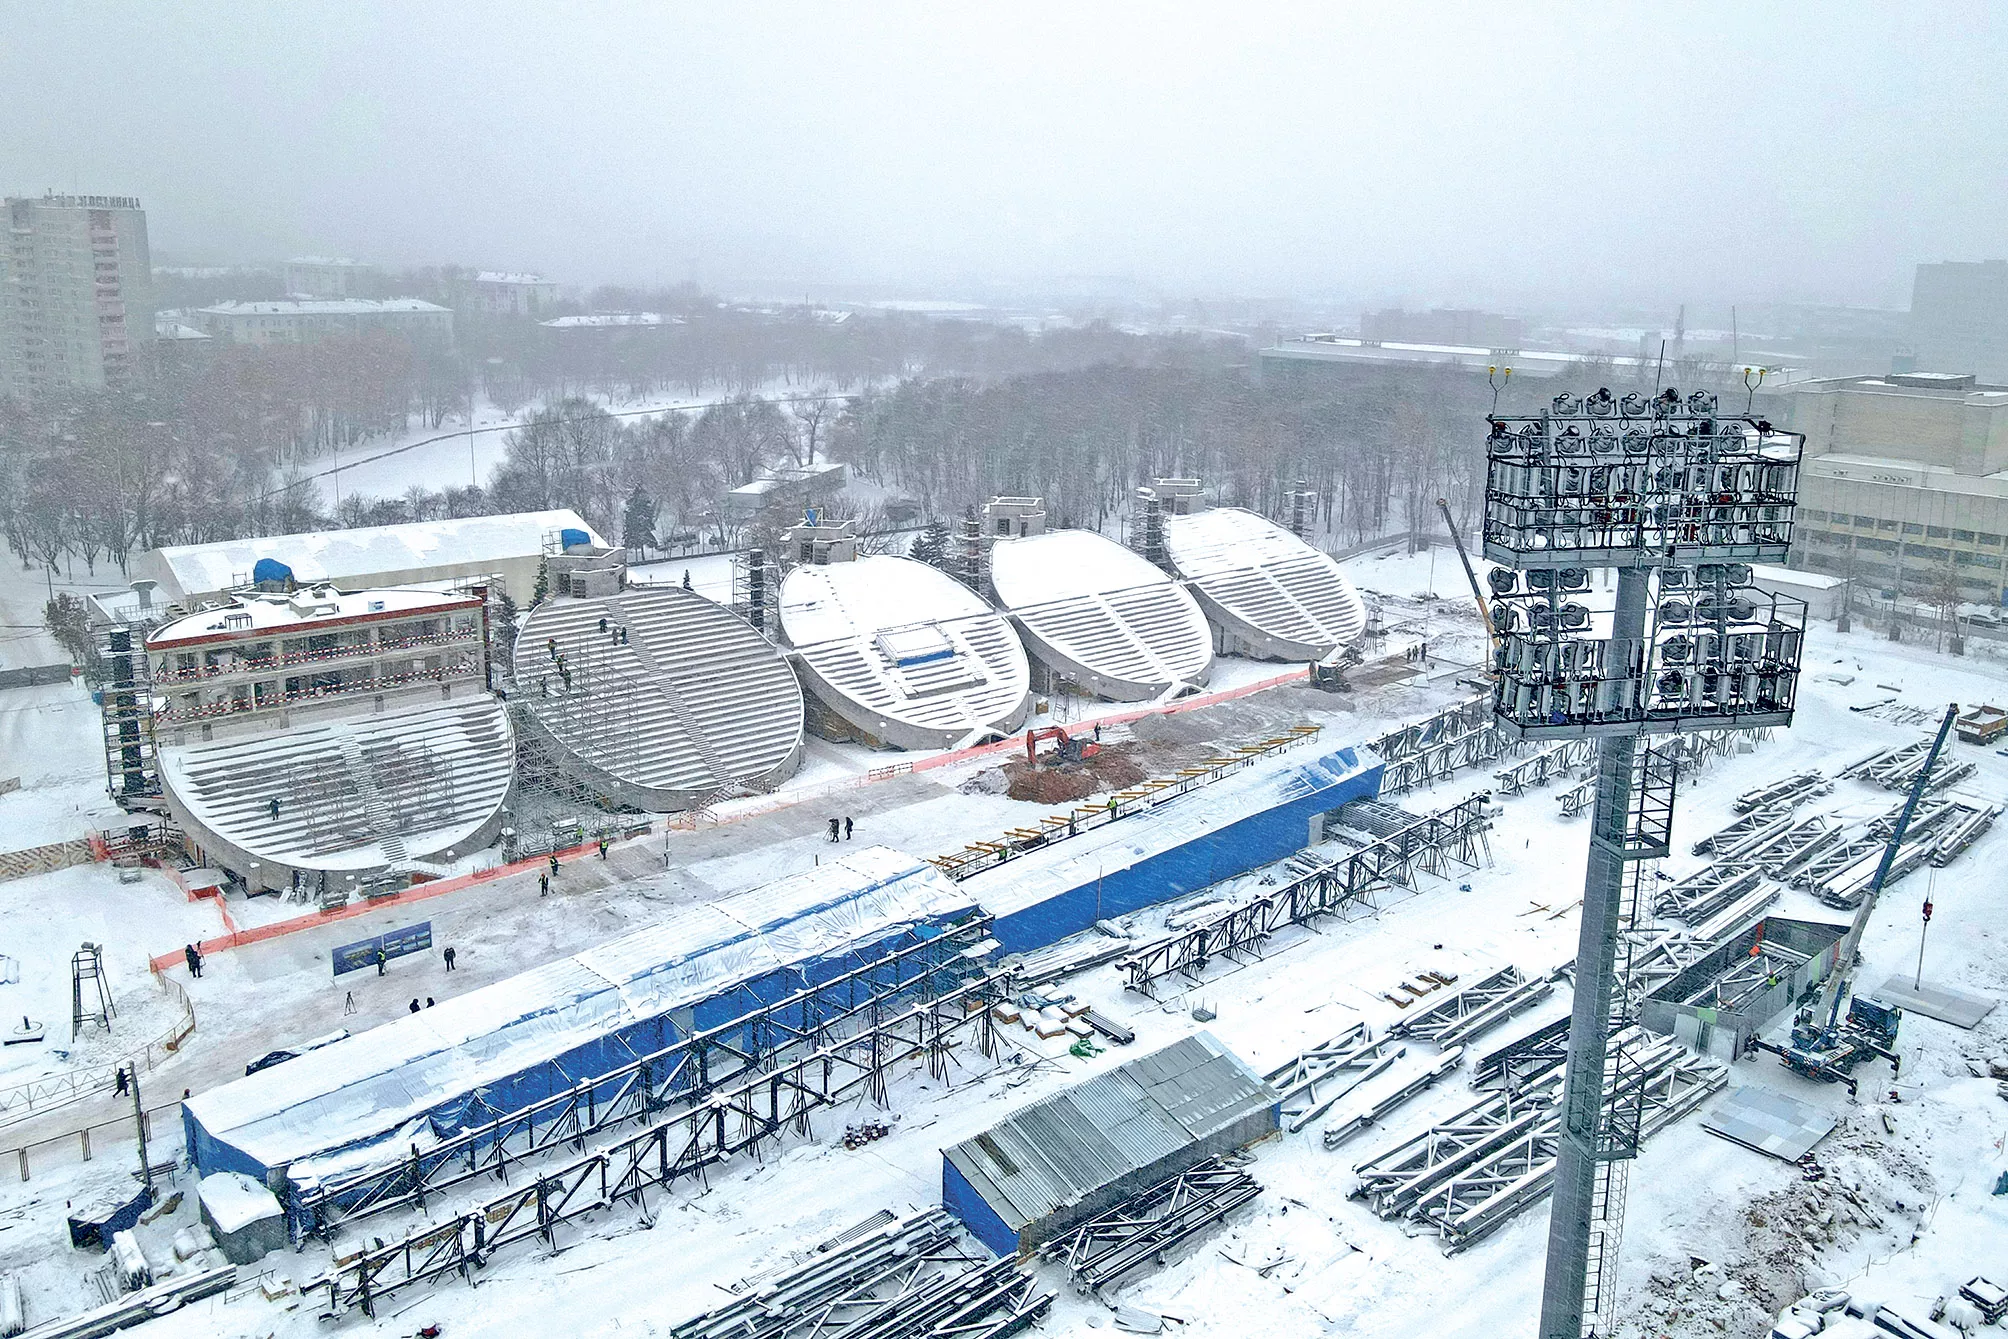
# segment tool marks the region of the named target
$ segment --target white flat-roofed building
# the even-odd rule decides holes
[[[190,608],[249,584],[261,559],[285,564],[298,584],[333,584],[344,589],[411,585],[499,577],[509,595],[527,605],[546,555],[562,549],[568,531],[579,542],[605,549],[606,542],[573,510],[542,511],[221,541],[161,548],[141,555],[137,575],[157,581],[160,600]]]
[[[970,590],[939,570],[909,559],[879,555],[844,562],[795,566],[782,582],[779,620],[808,688],[825,708],[867,742],[909,749],[943,749],[1011,732],[1022,723],[1030,706],[1030,675],[1025,652],[1009,622]]]
[[[296,257],[285,262],[281,270],[286,293],[309,298],[345,298],[362,296],[376,275],[375,267],[353,259],[330,257]]]
[[[476,309],[490,315],[538,316],[559,298],[559,285],[536,274],[484,271],[476,274],[470,285]]]
[[[1216,630],[1220,651],[1268,659],[1316,661],[1358,638],[1367,624],[1364,604],[1335,561],[1288,530],[1252,512],[1236,508],[1213,508],[1191,514],[1163,516],[1165,552],[1175,571],[1183,578]]]
[[[1210,675],[1213,657],[1212,636],[1207,620],[1192,596],[1163,571],[1105,536],[1079,529],[995,540],[990,556],[991,581],[999,602],[1017,624],[1032,655],[1059,674],[1104,697],[1124,702],[1152,698],[1187,685],[1203,685]]]
[[[1817,381],[1793,392],[1788,426],[1806,437],[1795,518],[1794,565],[1855,580],[1858,590],[1902,589],[1908,595],[1934,599],[1950,580],[1962,602],[2008,603],[2008,386],[1982,384],[1970,374],[1911,373]]]
[[[451,345],[454,335],[452,310],[417,298],[366,299],[350,298],[312,298],[271,301],[230,301],[196,309],[193,314],[206,334],[236,343],[258,346],[308,343],[327,338],[383,332],[399,335],[413,342]]]

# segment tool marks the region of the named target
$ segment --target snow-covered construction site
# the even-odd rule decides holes
[[[635,565],[569,512],[155,555],[154,577],[99,605],[95,679],[0,693],[10,776],[0,928],[0,1332],[66,1336],[657,1335],[688,1339],[910,1339],[1119,1331],[1193,1336],[1527,1332],[1559,1310],[1581,1334],[1941,1336],[2008,1311],[2008,972],[1993,936],[2008,924],[2008,754],[2002,666],[1811,617],[1766,577],[1789,545],[1793,443],[1696,400],[1602,406],[1561,397],[1541,419],[1492,423],[1492,491],[1472,549],[1324,554],[1293,524],[1207,503],[1199,480],[1162,479],[1138,497],[1127,538],[1047,528],[1038,499],[996,498],[941,565],[858,551],[854,532],[811,515],[719,580]]]

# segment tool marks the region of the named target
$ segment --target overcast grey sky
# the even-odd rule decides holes
[[[299,252],[535,269],[567,282],[701,280],[741,291],[831,281],[940,292],[1110,274],[1171,294],[1345,295],[1529,305],[1814,300],[1905,306],[1916,261],[2008,254],[2008,7],[1983,4],[1219,4],[846,4],[216,3],[0,0],[0,191],[81,190],[142,196],[156,249],[193,261],[267,260]]]

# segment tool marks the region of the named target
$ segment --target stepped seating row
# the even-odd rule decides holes
[[[1091,671],[1130,683],[1167,687],[1173,682],[1203,679],[1212,661],[1211,634],[1203,617],[1187,595],[1167,582],[1154,585],[1074,597],[1019,609],[1016,613],[1033,637]]]
[[[1029,690],[1029,678],[1015,633],[1000,615],[983,613],[934,625],[958,647],[956,657],[901,667],[888,660],[875,642],[859,638],[844,638],[796,648],[811,668],[835,689],[875,713],[929,729],[962,732],[1011,720],[1017,715]],[[976,682],[978,666],[979,661],[984,678]]]
[[[1365,612],[1357,596],[1321,555],[1308,554],[1300,559],[1289,559],[1252,567],[1218,572],[1194,578],[1193,585],[1230,612],[1270,635],[1315,645],[1336,646],[1354,639],[1365,627]]]
[[[414,856],[442,850],[487,822],[506,797],[514,774],[514,745],[499,703],[485,696],[406,712],[316,724],[272,736],[209,742],[161,750],[163,780],[190,823],[241,849],[283,865],[353,867],[357,856],[394,834]],[[344,736],[353,740],[391,819],[383,831],[370,817],[364,788],[345,757]]]
[[[799,748],[804,723],[800,688],[783,658],[760,634],[731,612],[679,587],[633,587],[608,597],[548,600],[531,613],[517,645],[516,676],[522,698],[553,737],[591,766],[636,786],[698,795],[733,780],[755,784],[776,781]],[[554,640],[572,677],[566,688],[550,653]]]

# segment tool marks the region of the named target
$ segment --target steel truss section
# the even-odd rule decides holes
[[[1790,819],[1796,800],[1782,800],[1765,804],[1744,813],[1731,823],[1692,844],[1691,853],[1695,855],[1713,854],[1720,856],[1783,819]]]
[[[1592,776],[1584,778],[1556,797],[1565,818],[1574,818],[1587,811],[1593,806],[1598,780]]]
[[[1337,1148],[1356,1134],[1379,1123],[1390,1113],[1452,1072],[1461,1064],[1465,1049],[1461,1046],[1452,1046],[1424,1068],[1412,1075],[1398,1088],[1382,1097],[1367,1109],[1343,1121],[1327,1127],[1322,1133],[1322,1142],[1327,1149]]]
[[[1560,1101],[1563,1055],[1558,1049],[1545,1068],[1531,1073],[1525,1082],[1485,1098],[1417,1136],[1358,1166],[1356,1197],[1366,1199],[1379,1217],[1409,1219],[1437,1231],[1448,1253],[1463,1250],[1545,1195],[1551,1187],[1556,1152],[1562,1138]],[[1618,1035],[1625,1061],[1606,1081],[1607,1098],[1633,1097],[1642,1109],[1641,1136],[1653,1133],[1696,1107],[1727,1081],[1726,1065],[1689,1056],[1677,1043],[1633,1028]]]
[[[1760,808],[1780,804],[1794,806],[1808,798],[1830,792],[1835,784],[1816,769],[1787,776],[1744,792],[1734,802],[1734,809],[1740,814],[1746,814]]]
[[[1962,853],[1990,828],[2001,811],[2000,805],[1974,808],[1962,806],[1967,811],[1947,825],[1947,831],[1934,842],[1930,861],[1935,866],[1945,866]]]
[[[1814,814],[1783,827],[1748,845],[1729,859],[1740,865],[1752,865],[1779,878],[1788,878],[1790,871],[1821,852],[1845,839],[1845,824],[1828,814]]]
[[[1013,1260],[991,1260],[986,1253],[961,1245],[959,1226],[944,1210],[931,1207],[905,1220],[883,1225],[775,1275],[747,1282],[738,1298],[671,1328],[672,1339],[811,1339],[840,1336],[844,1339],[1001,1339],[1030,1325],[1050,1307],[1053,1297]]]
[[[1659,888],[1653,895],[1651,909],[1654,915],[1668,916],[1691,925],[1706,921],[1720,910],[1755,890],[1762,881],[1763,871],[1758,868],[1716,863],[1672,884]]]
[[[1465,1042],[1548,996],[1554,985],[1550,978],[1527,979],[1516,966],[1508,966],[1456,993],[1420,1014],[1403,1018],[1387,1031],[1390,1037],[1428,1041],[1445,1048]]]
[[[1400,831],[1375,841],[1332,864],[1273,889],[1263,891],[1248,902],[1144,946],[1117,960],[1116,967],[1126,975],[1126,988],[1148,996],[1155,982],[1175,973],[1195,978],[1214,958],[1256,954],[1272,935],[1287,925],[1308,923],[1316,917],[1377,909],[1375,894],[1390,887],[1414,888],[1420,873],[1447,876],[1452,865],[1477,869],[1482,851],[1489,860],[1482,797],[1474,795],[1454,806],[1418,820]]]
[[[1420,722],[1393,730],[1368,745],[1385,763],[1380,795],[1392,799],[1415,789],[1449,779],[1456,771],[1515,754],[1520,746],[1498,729],[1493,719],[1489,696],[1480,696],[1457,703]]]
[[[1482,1056],[1473,1067],[1472,1086],[1481,1089],[1497,1087],[1522,1088],[1566,1060],[1569,1019],[1564,1017]]]
[[[1280,1094],[1280,1114],[1284,1130],[1297,1133],[1358,1086],[1378,1076],[1405,1053],[1405,1048],[1372,1038],[1366,1023],[1357,1023],[1342,1034],[1308,1050],[1266,1075],[1267,1083]]]
[[[1597,757],[1597,741],[1591,737],[1557,742],[1509,768],[1493,773],[1498,793],[1502,798],[1521,795],[1529,789],[1544,785],[1557,777],[1573,775],[1580,768],[1594,765]]]
[[[1222,1221],[1229,1214],[1261,1193],[1262,1186],[1247,1172],[1216,1157],[1150,1188],[1040,1246],[1041,1257],[1064,1263],[1078,1293],[1095,1292],[1162,1258],[1167,1251]]]
[[[910,931],[901,943],[819,985],[797,991],[724,1024],[691,1035],[528,1106],[467,1129],[387,1165],[367,1168],[299,1190],[294,1238],[399,1206],[424,1206],[427,1197],[484,1174],[506,1177],[512,1166],[629,1121],[644,1119],[682,1103],[696,1101],[785,1055],[815,1048],[870,1027],[905,1000],[933,998],[965,980],[976,967],[969,956],[990,942],[991,917],[979,913],[929,938]]]
[[[945,1079],[959,1036],[972,1029],[986,1058],[995,1054],[994,1006],[1008,997],[1012,973],[997,969],[889,1017],[875,1019],[861,1031],[754,1072],[645,1128],[501,1195],[458,1212],[445,1222],[416,1230],[403,1240],[369,1249],[305,1287],[327,1290],[330,1310],[338,1314],[358,1306],[370,1315],[389,1294],[454,1273],[466,1277],[499,1249],[535,1237],[555,1247],[557,1226],[587,1213],[620,1203],[643,1202],[645,1191],[671,1187],[742,1151],[756,1151],[790,1130],[807,1134],[812,1113],[859,1091],[883,1105],[889,1068],[909,1058],[925,1058],[934,1077]]]

